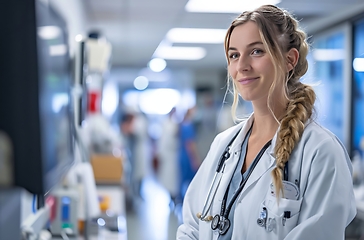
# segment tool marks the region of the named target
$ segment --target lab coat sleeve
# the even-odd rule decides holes
[[[305,146],[315,150],[308,156],[304,155],[303,164],[311,164],[308,171],[307,183],[302,191],[304,192],[300,215],[298,221],[298,225],[284,238],[287,240],[305,240],[309,239],[322,240],[344,240],[346,226],[352,221],[356,214],[356,207],[352,181],[352,168],[350,159],[341,143],[335,137],[326,139],[316,146]]]
[[[182,240],[199,239],[200,233],[200,225],[201,221],[197,218],[196,214],[202,211],[203,205],[207,195],[207,191],[210,186],[212,180],[211,176],[215,173],[215,169],[217,163],[215,160],[216,156],[216,150],[219,141],[217,136],[211,145],[208,153],[190,184],[186,193],[183,204],[183,224],[178,227],[177,234],[177,240]],[[203,224],[207,224],[205,221]],[[214,165],[215,167],[211,167]]]
[[[177,231],[177,240],[182,240],[199,239],[199,219],[197,219],[196,213],[201,210],[197,209],[195,204],[193,204],[194,198],[194,196],[199,195],[198,191],[199,187],[197,185],[198,182],[201,174],[199,174],[200,170],[199,170],[192,181],[191,182],[189,187],[186,193],[183,205],[183,224],[179,226],[178,230]],[[203,163],[200,168],[203,167],[204,163]]]

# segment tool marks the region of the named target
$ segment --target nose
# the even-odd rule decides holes
[[[242,72],[249,71],[251,69],[251,65],[250,58],[246,56],[240,56],[237,64],[237,70],[238,72]]]

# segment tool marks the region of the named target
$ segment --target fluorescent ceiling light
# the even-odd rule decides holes
[[[154,54],[155,57],[166,59],[175,60],[199,60],[205,57],[206,53],[205,49],[201,47],[174,47],[164,46],[160,45],[156,50]]]
[[[364,58],[355,58],[353,61],[353,67],[355,71],[360,72],[364,72]]]
[[[149,61],[148,65],[150,69],[154,72],[160,72],[164,70],[166,68],[167,64],[165,60],[161,58],[153,58],[153,59]]]
[[[174,28],[170,30],[169,31],[166,36],[167,38],[170,42],[179,43],[209,43],[216,44],[223,43],[226,33],[227,29],[218,29],[186,28]]]
[[[313,53],[313,56],[314,60],[319,61],[336,61],[343,60],[345,57],[345,53],[344,49],[314,49],[312,55]]]
[[[274,5],[278,4],[281,0],[253,0],[255,1],[249,0],[209,0],[189,0],[184,9],[189,12],[200,12],[223,13],[241,13],[248,10],[252,10],[262,5],[266,4],[270,4]]]

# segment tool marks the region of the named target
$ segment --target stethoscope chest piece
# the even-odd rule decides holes
[[[264,227],[266,226],[267,216],[267,211],[265,207],[264,207],[260,214],[258,220],[257,218],[257,223],[260,227]]]
[[[217,214],[213,219],[211,223],[211,228],[214,230],[218,230],[219,234],[222,235],[226,234],[226,233],[229,229],[231,224],[229,219]]]
[[[214,231],[215,230],[218,228],[220,220],[220,215],[215,215],[215,216],[212,221],[211,223],[211,227]]]

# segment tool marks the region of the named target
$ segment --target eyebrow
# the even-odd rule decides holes
[[[264,44],[260,41],[255,41],[257,42],[253,42],[247,45],[247,47],[250,47],[256,45],[262,45]],[[228,51],[233,50],[237,50],[237,48],[233,47],[229,47]]]

